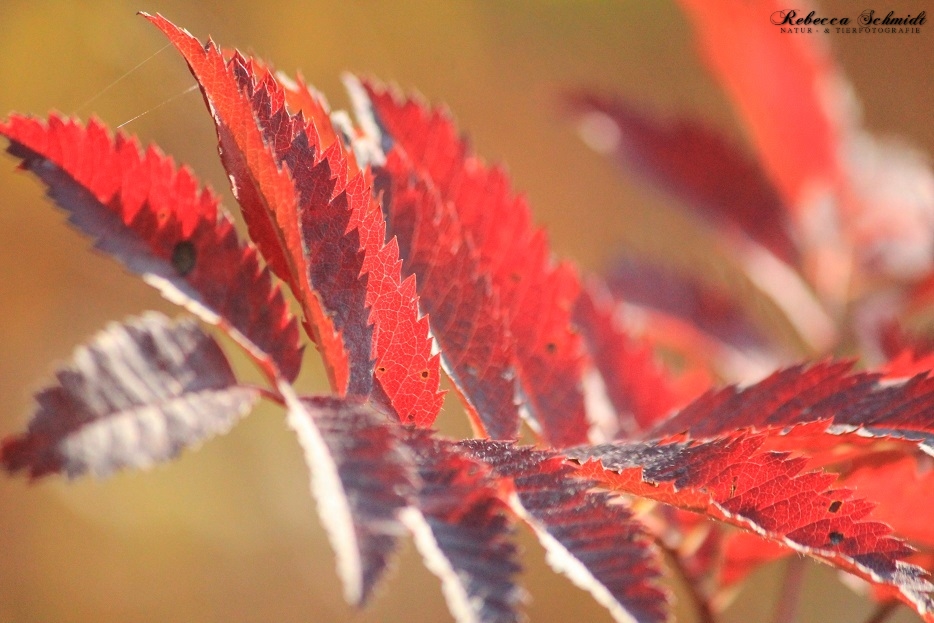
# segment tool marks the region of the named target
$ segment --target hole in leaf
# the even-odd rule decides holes
[[[429,375],[429,371],[426,369],[427,370],[423,370],[420,374],[421,378],[426,379],[428,379]]]
[[[548,342],[546,345],[546,349],[549,354],[553,354],[556,352],[557,348],[556,344],[553,342]]]
[[[196,250],[194,245],[189,241],[181,241],[175,245],[171,258],[171,262],[177,273],[182,277],[186,276],[194,269],[196,261]]]
[[[377,368],[377,372],[381,374],[386,372],[386,368],[384,366],[380,366],[378,367]]]
[[[842,501],[838,500],[834,500],[831,504],[829,508],[829,512],[834,513],[838,512],[842,505]]]
[[[844,539],[844,535],[839,532],[833,531],[829,533],[829,540],[831,545],[835,546],[841,543]]]

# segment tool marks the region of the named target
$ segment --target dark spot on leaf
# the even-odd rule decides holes
[[[171,263],[180,276],[185,277],[194,269],[196,261],[196,250],[194,245],[189,241],[182,241],[177,243],[172,252]]]
[[[427,370],[423,370],[420,374],[421,378],[426,379],[428,379],[429,375],[429,371],[426,369]]]
[[[844,539],[844,535],[839,532],[833,531],[829,533],[829,540],[831,545],[835,546],[841,543]]]
[[[553,342],[548,342],[546,345],[546,349],[549,354],[553,354],[555,353],[557,349],[557,345]]]
[[[829,508],[829,512],[834,513],[838,512],[842,505],[842,501],[836,500],[831,503],[831,504]]]
[[[409,414],[406,416],[406,420],[410,422],[414,421],[415,417],[413,414]]]
[[[510,274],[510,278],[514,283],[518,283],[521,279],[521,275],[515,272],[514,272]]]
[[[384,366],[380,366],[376,368],[377,372],[377,373],[381,374],[386,372],[386,368]]]

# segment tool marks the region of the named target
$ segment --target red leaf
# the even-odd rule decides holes
[[[649,428],[667,415],[674,409],[687,403],[704,389],[703,379],[690,384],[680,383],[656,361],[651,344],[629,335],[619,328],[614,318],[615,308],[601,283],[594,281],[579,296],[575,310],[575,320],[588,345],[589,353],[602,378],[609,397],[620,419],[619,427],[623,432],[631,433]]]
[[[346,599],[353,604],[364,604],[385,570],[397,545],[398,538],[405,530],[398,517],[413,492],[414,475],[410,458],[400,450],[400,440],[394,425],[366,404],[352,400],[323,397],[298,399],[287,385],[279,384],[288,406],[288,422],[297,435],[304,450],[306,463],[311,472],[311,486],[321,522],[326,530],[337,558],[338,573],[343,585]]]
[[[798,252],[789,234],[785,206],[771,182],[755,161],[721,135],[696,120],[685,119],[661,120],[643,113],[624,101],[580,93],[569,100],[572,111],[577,114],[580,131],[591,147],[614,156],[620,163],[670,191],[691,208],[695,208],[715,224],[731,226],[762,245],[786,263],[796,264]]]
[[[302,287],[311,289],[306,299],[320,301],[342,341],[342,353],[349,355],[348,391],[355,395],[373,395],[405,421],[428,427],[440,411],[443,393],[438,390],[440,378],[437,356],[432,356],[427,320],[419,318],[414,278],[403,281],[397,243],[391,239],[387,244],[382,211],[371,197],[369,175],[351,168],[340,141],[321,151],[314,123],[308,124],[302,115],[291,117],[285,108],[285,93],[268,69],[237,54],[226,65],[220,53],[210,42],[206,49],[192,37],[161,18],[150,18],[182,52],[202,87],[216,122],[223,147],[225,129],[248,115],[252,126],[242,131],[246,148],[259,149],[264,157],[253,163],[247,153],[247,170],[238,170],[235,163],[224,162],[232,176],[261,180],[267,173],[279,183],[274,190],[292,194],[271,210],[292,261],[301,266]],[[314,120],[320,124],[330,123],[327,118]]]
[[[737,107],[758,150],[761,161],[792,209],[800,209],[816,185],[834,185],[841,176],[837,154],[840,132],[837,119],[842,116],[838,110],[829,110],[827,91],[837,78],[831,61],[815,43],[802,37],[784,34],[769,19],[771,12],[787,10],[776,2],[749,4],[736,0],[722,0],[717,3],[718,10],[712,10],[710,3],[702,0],[681,0],[681,4],[693,23],[700,46],[711,68]],[[730,21],[717,18],[725,12],[731,15]]]
[[[182,449],[199,445],[204,440],[227,432],[256,402],[260,394],[253,388],[239,387],[227,360],[217,343],[191,319],[175,322],[160,314],[151,312],[122,324],[114,323],[75,352],[71,362],[56,372],[58,384],[36,394],[38,408],[25,434],[5,439],[0,447],[0,464],[10,472],[26,470],[33,479],[57,472],[74,477],[90,472],[97,476],[106,476],[122,468],[145,468],[176,457]]]
[[[587,427],[581,383],[584,360],[581,341],[571,328],[571,310],[579,290],[578,278],[569,264],[554,264],[543,230],[534,227],[525,199],[514,195],[502,169],[489,167],[471,153],[448,116],[415,100],[401,100],[374,83],[364,83],[379,122],[390,140],[401,146],[419,171],[432,181],[444,201],[449,201],[457,213],[467,240],[477,251],[481,273],[488,273],[503,307],[508,310],[509,328],[516,342],[517,372],[523,393],[535,422],[548,442],[558,447],[586,441]]]
[[[590,592],[599,603],[608,609],[615,620],[621,622],[638,621],[644,623],[667,620],[668,596],[660,583],[659,554],[647,532],[623,505],[610,503],[608,494],[590,491],[595,482],[576,477],[575,471],[555,453],[516,446],[512,443],[473,440],[461,442],[461,446],[472,456],[488,464],[498,476],[512,481],[516,494],[509,499],[513,509],[535,532],[546,551],[549,564],[557,571],[565,574],[579,587]]]
[[[786,453],[762,451],[763,435],[734,435],[706,442],[610,444],[568,451],[568,457],[584,462],[581,468],[582,475],[595,479],[611,489],[657,500],[734,525],[850,572],[870,582],[891,586],[928,621],[934,620],[933,587],[923,570],[903,561],[913,551],[904,542],[892,536],[890,527],[879,522],[865,519],[874,505],[852,497],[851,490],[830,488],[836,476],[818,471],[801,472],[808,459],[791,457]]]
[[[441,359],[446,371],[465,400],[477,430],[496,439],[516,439],[519,428],[519,412],[514,371],[515,343],[509,330],[506,314],[488,277],[480,272],[479,260],[450,204],[443,202],[429,181],[417,173],[402,151],[394,148],[387,156],[385,165],[377,170],[377,184],[382,194],[390,231],[398,240],[404,258],[403,271],[416,277],[421,307],[427,312],[432,334],[441,348]]]
[[[231,180],[233,192],[241,206],[251,236],[274,272],[289,284],[303,308],[305,326],[322,353],[332,386],[339,393],[346,392],[349,380],[350,363],[342,341],[308,278],[308,260],[302,249],[296,188],[289,172],[276,161],[272,146],[268,145],[256,122],[252,105],[234,74],[233,65],[228,65],[216,46],[210,40],[205,47],[187,32],[176,27],[160,15],[141,14],[161,30],[185,58],[200,86],[216,124],[221,158]]]
[[[414,535],[416,545],[424,558],[426,566],[442,580],[442,587],[450,609],[458,623],[510,623],[522,620],[516,608],[523,597],[523,591],[516,586],[514,577],[520,569],[517,559],[518,550],[512,541],[512,525],[505,514],[506,506],[501,501],[496,479],[485,465],[469,458],[451,441],[433,437],[425,431],[413,431],[405,441],[414,452],[421,484],[416,496],[417,508],[406,509],[402,518]]]
[[[934,405],[934,380],[923,375],[896,381],[885,379],[878,373],[850,373],[852,364],[845,362],[827,362],[807,366],[801,365],[778,371],[758,383],[743,389],[732,387],[707,393],[648,433],[647,438],[660,438],[674,434],[686,434],[694,439],[719,437],[740,429],[777,432],[796,438],[794,442],[799,447],[807,447],[806,437],[815,437],[819,448],[827,442],[826,435],[848,435],[852,433],[859,437],[903,439],[917,444],[928,454],[934,453],[934,419],[930,416]]]
[[[899,453],[879,453],[857,461],[844,477],[844,483],[877,504],[872,516],[892,526],[896,533],[917,545],[934,551],[934,529],[929,516],[930,501],[934,498],[934,475],[929,457],[904,456]]]
[[[291,381],[297,375],[301,360],[297,326],[277,286],[273,286],[268,270],[260,268],[255,248],[238,240],[232,221],[209,190],[201,191],[188,168],[178,168],[153,146],[141,154],[137,141],[119,133],[113,139],[101,124],[92,120],[87,126],[52,115],[47,122],[15,116],[0,125],[0,133],[12,141],[7,151],[23,160],[23,167],[33,172],[49,186],[49,194],[69,215],[70,223],[95,240],[96,247],[108,253],[159,290],[166,298],[189,309],[205,321],[219,326],[246,349],[272,379],[280,375]]]

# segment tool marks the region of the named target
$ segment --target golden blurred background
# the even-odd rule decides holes
[[[559,111],[559,94],[568,87],[589,86],[626,96],[664,114],[688,110],[741,137],[728,105],[694,53],[688,25],[672,2],[623,0],[327,1],[0,0],[0,112],[95,114],[114,127],[146,112],[125,127],[191,166],[235,208],[216,153],[214,128],[197,91],[181,94],[194,82],[181,60],[135,11],[160,12],[198,36],[253,52],[292,74],[297,68],[339,108],[347,104],[338,76],[345,70],[366,72],[448,104],[486,158],[507,163],[516,187],[527,193],[538,219],[549,231],[556,251],[596,270],[623,244],[681,266],[693,266],[729,283],[732,274],[712,255],[692,222],[675,212],[664,195],[640,186],[583,146]],[[330,552],[308,492],[308,477],[296,442],[277,408],[261,408],[229,435],[150,473],[122,474],[104,482],[49,479],[31,486],[21,478],[0,477],[0,622],[124,622],[429,622],[450,620],[434,577],[422,568],[412,547],[406,544],[398,567],[367,610],[358,614],[343,603]],[[32,178],[15,173],[13,159],[0,157],[0,435],[22,430],[31,407],[31,393],[50,378],[51,367],[108,322],[151,308],[177,313],[154,292],[103,257],[87,251],[87,241],[69,229]],[[827,36],[863,102],[867,126],[881,133],[900,135],[934,154],[934,127],[929,118],[934,96],[934,22],[916,36]],[[610,617],[586,595],[546,569],[538,545],[523,534],[531,621],[610,621]],[[872,607],[835,581],[829,569],[810,568],[801,621],[860,621]],[[759,574],[722,619],[728,622],[768,620],[778,585],[774,568]],[[304,391],[325,390],[313,352],[301,381]],[[926,7],[912,0],[875,7],[910,12]],[[452,406],[444,417],[448,430],[465,431]],[[852,4],[824,2],[827,14],[852,12]],[[679,620],[692,621],[690,609],[682,605]],[[893,620],[914,621],[906,611]]]

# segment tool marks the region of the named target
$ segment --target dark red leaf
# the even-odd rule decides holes
[[[725,137],[698,121],[685,118],[661,120],[640,111],[626,101],[586,93],[572,96],[569,103],[578,120],[581,135],[592,147],[613,156],[623,165],[673,193],[689,207],[697,210],[717,225],[727,224],[765,247],[786,263],[795,264],[798,259],[797,250],[789,234],[786,209],[772,183],[756,162]]]
[[[432,334],[441,348],[441,361],[446,371],[465,400],[477,429],[494,439],[516,439],[519,428],[519,408],[514,367],[515,343],[509,330],[506,314],[488,277],[480,272],[479,260],[450,204],[443,202],[430,182],[413,169],[405,154],[398,148],[388,154],[384,166],[377,170],[377,184],[382,197],[390,232],[398,240],[404,261],[403,269],[406,274],[415,276],[421,307],[428,315]]]
[[[161,28],[186,58],[215,117],[223,153],[228,126],[253,124],[232,135],[247,164],[224,161],[233,179],[261,180],[268,175],[275,184],[271,191],[292,196],[276,198],[276,204],[263,194],[277,228],[302,287],[310,290],[304,299],[320,301],[327,315],[326,324],[338,331],[343,355],[349,355],[347,385],[336,389],[360,396],[371,394],[404,421],[428,427],[439,412],[444,393],[440,392],[438,356],[432,356],[427,320],[419,318],[414,279],[402,280],[398,246],[394,240],[386,241],[385,225],[380,208],[371,197],[369,175],[351,167],[339,140],[322,152],[315,126],[331,123],[326,117],[307,122],[302,115],[290,116],[285,108],[286,94],[267,68],[237,54],[226,64],[219,50],[209,41],[207,47],[158,16],[150,19]],[[262,159],[250,154],[249,149],[259,149]]]
[[[297,375],[301,360],[297,324],[267,269],[261,268],[254,247],[240,242],[230,218],[211,191],[199,189],[196,180],[187,168],[179,168],[153,146],[141,153],[138,142],[119,133],[114,139],[100,123],[92,120],[87,126],[52,115],[47,122],[15,116],[0,125],[0,133],[12,141],[7,151],[23,160],[22,166],[36,174],[49,188],[50,197],[69,214],[70,223],[93,239],[97,248],[110,254],[157,289],[168,299],[187,308],[205,321],[219,326],[244,347],[272,379],[280,375],[291,381]]]
[[[669,596],[660,583],[659,554],[647,532],[624,505],[613,503],[607,493],[591,492],[594,481],[576,477],[575,471],[557,454],[503,442],[474,440],[461,442],[461,446],[472,456],[488,464],[497,475],[512,481],[516,495],[509,497],[514,511],[531,526],[545,548],[549,564],[557,571],[566,575],[579,587],[590,592],[599,603],[608,609],[616,621],[645,623],[667,620]]]
[[[175,322],[160,314],[151,312],[122,324],[114,323],[75,351],[71,362],[56,373],[58,384],[36,394],[38,409],[24,434],[4,440],[0,452],[0,462],[9,472],[26,471],[34,478],[57,472],[73,477],[89,473],[103,477],[123,468],[146,468],[177,456],[181,451],[227,431],[252,408],[259,396],[255,389],[239,386],[219,345],[191,319]]]
[[[451,203],[457,214],[466,238],[476,251],[481,273],[488,274],[509,320],[509,328],[515,340],[518,379],[532,418],[548,442],[558,447],[586,441],[588,428],[581,384],[584,362],[581,340],[571,328],[571,311],[579,290],[577,275],[569,263],[554,264],[544,231],[534,227],[528,207],[523,198],[514,194],[502,169],[488,166],[470,151],[446,113],[430,109],[419,101],[401,99],[380,86],[367,82],[363,84],[370,98],[377,121],[385,131],[384,142],[400,145],[418,170],[434,184],[442,199]]]
[[[904,561],[912,551],[906,543],[892,536],[892,530],[885,524],[865,518],[873,508],[872,503],[853,497],[851,490],[830,488],[836,476],[819,471],[801,472],[808,459],[791,457],[788,453],[762,451],[764,436],[739,433],[706,442],[608,444],[568,451],[568,456],[582,462],[581,473],[614,490],[657,500],[734,525],[850,572],[872,583],[887,585],[898,590],[901,598],[929,621],[934,620],[934,587],[923,570]]]
[[[398,516],[413,493],[415,477],[411,460],[400,448],[400,439],[393,424],[367,404],[351,400],[323,397],[297,399],[288,386],[280,386],[289,410],[288,423],[297,434],[305,453],[305,460],[311,472],[311,486],[321,522],[326,530],[337,558],[338,573],[343,584],[346,599],[353,604],[365,603],[387,566],[405,529]]]
[[[439,577],[450,609],[458,623],[509,623],[523,620],[517,609],[524,593],[516,586],[514,577],[518,572],[517,549],[512,540],[512,529],[497,481],[484,464],[469,458],[451,441],[434,437],[425,431],[412,431],[406,440],[415,457],[421,484],[416,496],[416,506],[404,510],[403,520],[410,528],[427,567]]]
[[[273,147],[267,143],[261,130],[257,126],[252,104],[236,77],[233,66],[228,64],[213,42],[203,45],[186,31],[179,29],[160,15],[143,15],[160,29],[183,55],[199,84],[216,124],[221,158],[231,180],[233,192],[241,206],[252,238],[274,272],[288,284],[303,307],[305,327],[322,353],[332,386],[339,393],[345,393],[349,384],[350,363],[342,341],[308,277],[310,259],[304,254],[299,229],[299,209],[297,192],[289,170],[276,160]]]

